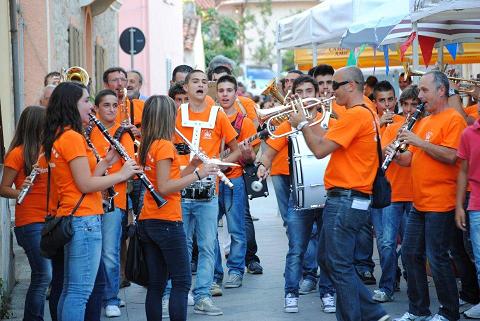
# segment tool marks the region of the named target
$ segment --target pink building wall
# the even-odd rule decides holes
[[[171,71],[176,65],[182,64],[184,59],[183,52],[183,1],[133,0],[124,0],[119,15],[119,34],[128,27],[136,27],[142,30],[145,35],[146,41],[145,47],[141,53],[134,56],[134,68],[142,73],[144,79],[144,83],[141,91],[143,95],[162,94],[167,94]],[[120,66],[127,70],[131,69],[130,56],[123,52],[119,47],[119,58]]]

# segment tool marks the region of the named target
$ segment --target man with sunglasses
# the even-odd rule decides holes
[[[331,153],[331,160],[327,167],[324,180],[327,191],[327,198],[323,213],[323,226],[320,234],[319,249],[321,267],[331,278],[337,293],[337,319],[348,321],[367,320],[390,320],[384,309],[372,300],[372,293],[366,288],[355,271],[354,263],[354,252],[359,230],[369,222],[372,187],[379,161],[377,153],[376,131],[378,126],[378,119],[364,103],[363,92],[364,78],[360,69],[356,67],[345,67],[334,73],[332,85],[338,105],[345,105],[346,111],[327,131],[322,131],[319,136],[309,127],[302,109],[297,107],[298,112],[291,116],[290,121],[292,126],[302,131],[308,146],[317,158],[324,158]]]

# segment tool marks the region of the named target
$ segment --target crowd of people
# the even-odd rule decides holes
[[[278,85],[290,115],[273,129],[276,136],[260,139],[265,120],[256,113],[280,106],[272,97],[251,97],[234,76],[234,62],[222,56],[212,59],[206,72],[182,64],[173,70],[168,95],[142,96],[142,73],[113,66],[102,73],[104,89],[94,94],[82,83],[64,80],[58,71],[47,74],[38,105],[24,108],[6,157],[0,188],[0,196],[16,199],[22,191],[29,190],[23,202],[15,207],[15,237],[25,251],[31,268],[31,282],[25,299],[24,320],[43,320],[47,295],[52,320],[99,320],[103,310],[107,317],[118,317],[125,302],[119,299],[119,288],[131,285],[124,275],[128,225],[136,223],[148,273],[145,309],[147,320],[160,320],[167,315],[172,320],[187,320],[187,305],[193,305],[193,312],[212,316],[224,314],[211,297],[222,295],[224,289],[242,287],[244,273],[263,274],[256,239],[244,171],[251,166],[261,181],[271,177],[288,244],[284,275],[284,312],[299,313],[299,296],[318,290],[323,313],[335,313],[338,320],[392,321],[386,303],[394,300],[402,278],[406,279],[409,305],[397,321],[459,320],[461,304],[473,305],[464,315],[480,319],[480,238],[479,108],[476,102],[479,87],[470,92],[474,100],[465,108],[456,84],[440,71],[428,71],[415,86],[409,77],[399,77],[400,96],[389,81],[379,81],[373,76],[366,78],[357,67],[334,68],[321,64],[308,71],[290,70]],[[327,166],[320,178],[326,190],[326,199],[313,208],[299,206],[292,180],[292,152],[289,142],[293,134],[308,146],[308,152]],[[40,246],[46,213],[60,217],[72,215],[73,238],[49,260],[43,256]],[[394,160],[385,172],[391,187],[391,203],[383,208],[371,207],[378,190],[374,189],[384,157]],[[217,227],[224,216],[230,240],[224,269]],[[129,155],[121,157],[91,120],[93,114]],[[167,204],[161,207],[135,174],[144,173]],[[365,285],[376,285],[372,256],[375,237],[380,261],[381,277],[373,293]],[[427,274],[432,276],[440,305],[439,310],[431,313]],[[319,106],[303,108],[313,98]],[[412,130],[404,128],[415,117]],[[275,118],[277,108],[266,113]],[[462,284],[457,289],[457,276]]]

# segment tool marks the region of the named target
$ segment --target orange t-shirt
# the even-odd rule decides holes
[[[415,147],[410,148],[413,154],[411,163],[413,184],[413,200],[415,208],[420,211],[431,212],[445,212],[455,209],[456,203],[456,181],[459,168],[458,162],[454,165],[447,164],[436,160],[430,156],[423,150]],[[422,120],[417,129],[418,136],[422,139],[436,145],[457,149],[460,143],[461,134],[466,127],[466,123],[463,117],[453,108],[449,108],[439,113],[427,116]]]
[[[237,99],[238,99],[245,110],[246,114],[246,115],[249,119],[253,121],[257,121],[258,120],[255,108],[256,107],[256,103],[251,99],[247,97],[240,96],[239,95]],[[237,101],[234,104],[234,105],[238,112],[243,112]]]
[[[272,161],[270,172],[270,175],[290,175],[289,168],[288,141],[288,136],[280,138],[269,138],[265,141],[270,147],[277,151],[277,153]],[[283,134],[292,130],[291,125],[287,119],[279,125],[274,132],[274,134],[279,135]]]
[[[336,187],[348,189],[353,189],[365,193],[372,194],[372,185],[376,174],[376,170],[379,166],[377,150],[375,122],[370,111],[361,106],[356,106],[346,110],[336,123],[328,129],[325,138],[334,142],[341,146],[333,152],[326,170],[324,180],[326,189],[330,189]]]
[[[101,158],[105,158],[107,153],[110,148],[110,145],[96,125],[92,130],[90,135],[90,139],[92,143],[96,149],[98,153]],[[126,182],[122,182],[115,185],[114,188],[118,195],[114,199],[114,203],[115,207],[126,210]],[[128,155],[133,159],[135,159],[134,152],[134,145],[133,141],[131,137],[128,133],[124,133],[120,138],[120,143],[124,148]],[[116,173],[116,172],[120,171],[124,163],[123,159],[120,159],[108,169],[108,174]],[[116,130],[121,126],[116,123],[112,127],[108,129],[108,133],[113,137],[114,137]]]
[[[134,108],[133,109],[134,122],[133,123],[135,126],[140,127],[142,119],[143,112],[144,106],[144,101],[139,99],[132,99]],[[128,112],[131,120],[131,114],[130,101],[128,98],[126,101]],[[116,121],[119,125],[122,121],[120,112],[117,112]]]
[[[82,195],[82,193],[76,185],[68,163],[78,157],[87,157],[91,173],[90,174],[94,172],[96,165],[96,159],[90,148],[88,148],[85,138],[81,134],[67,128],[53,144],[50,162],[52,176],[52,180],[57,187],[59,201],[59,205],[57,211],[57,216],[65,216],[70,214]],[[103,214],[102,197],[100,192],[87,193],[74,215],[79,216],[85,216]]]
[[[480,115],[479,114],[479,108],[478,104],[473,104],[465,108],[465,113],[469,116],[476,118],[474,119],[479,119]]]
[[[203,153],[204,153],[210,158],[218,158],[223,137],[225,139],[225,143],[229,143],[236,138],[237,134],[235,130],[231,125],[227,116],[223,110],[218,110],[215,125],[213,129],[203,128],[201,130],[199,146]],[[212,106],[207,105],[203,111],[198,113],[194,112],[193,113],[189,107],[188,113],[189,115],[188,120],[202,121],[207,122],[209,117]],[[182,114],[179,109],[176,120],[176,128],[192,143],[193,127],[182,127]],[[189,164],[190,160],[189,155],[179,155],[180,165],[185,166]],[[175,143],[183,143],[181,137],[176,134],[174,140]]]
[[[45,221],[46,211],[46,202],[47,176],[48,169],[40,163],[37,169],[39,173],[36,177],[34,183],[31,187],[29,192],[25,197],[21,205],[15,204],[15,226],[18,227],[34,223],[42,223]],[[14,184],[17,190],[20,189],[26,177],[24,170],[23,146],[17,146],[7,154],[4,162],[4,166],[15,170],[17,174],[14,180]]]
[[[169,159],[172,161],[170,171],[170,179],[181,179],[179,157],[174,146],[171,141],[160,139],[153,142],[147,154],[145,169],[145,173],[155,188],[158,186],[157,173],[157,165],[159,161]],[[145,198],[143,207],[138,220],[153,219],[158,219],[172,221],[182,221],[181,199],[180,192],[176,192],[166,195],[162,195],[167,202],[163,207],[159,208],[150,193],[145,193]]]
[[[389,166],[386,172],[386,175],[391,185],[392,190],[391,201],[394,202],[409,202],[413,200],[413,191],[411,171],[411,167],[404,167],[392,162]],[[397,136],[398,131],[404,122],[398,121],[389,125],[384,131],[383,135],[381,136],[382,148],[384,148],[393,142]],[[419,121],[417,121],[413,129],[418,128]]]
[[[347,109],[346,110],[345,106],[339,105],[335,102],[337,101],[335,99],[332,104],[332,108],[338,119],[345,113]],[[371,110],[375,113],[377,112],[375,104],[366,96],[363,96],[364,104]]]
[[[256,130],[252,120],[247,117],[246,116],[243,120],[240,132],[238,137],[236,138],[239,143],[256,134]],[[240,177],[243,173],[242,167],[232,167],[226,172],[226,176],[231,179]],[[238,114],[237,111],[234,115],[228,116],[230,123],[234,123]],[[250,145],[254,146],[260,143],[260,139],[255,139]]]
[[[289,168],[288,138],[288,136],[284,136],[286,137],[271,139],[273,138],[269,138],[265,141],[269,146],[278,152],[274,158],[271,167],[270,171],[270,175],[290,175]],[[275,130],[274,134],[279,135],[292,131],[291,123],[288,120],[281,123]],[[329,118],[329,127],[335,123],[335,119]],[[315,119],[319,119],[321,116],[320,112]]]

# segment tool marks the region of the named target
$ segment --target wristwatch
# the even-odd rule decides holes
[[[299,131],[301,131],[307,124],[308,126],[308,121],[304,120],[306,121],[302,121],[298,124],[296,129]]]
[[[451,88],[450,87],[448,95],[450,98],[450,96],[459,95],[459,91],[455,89]]]

